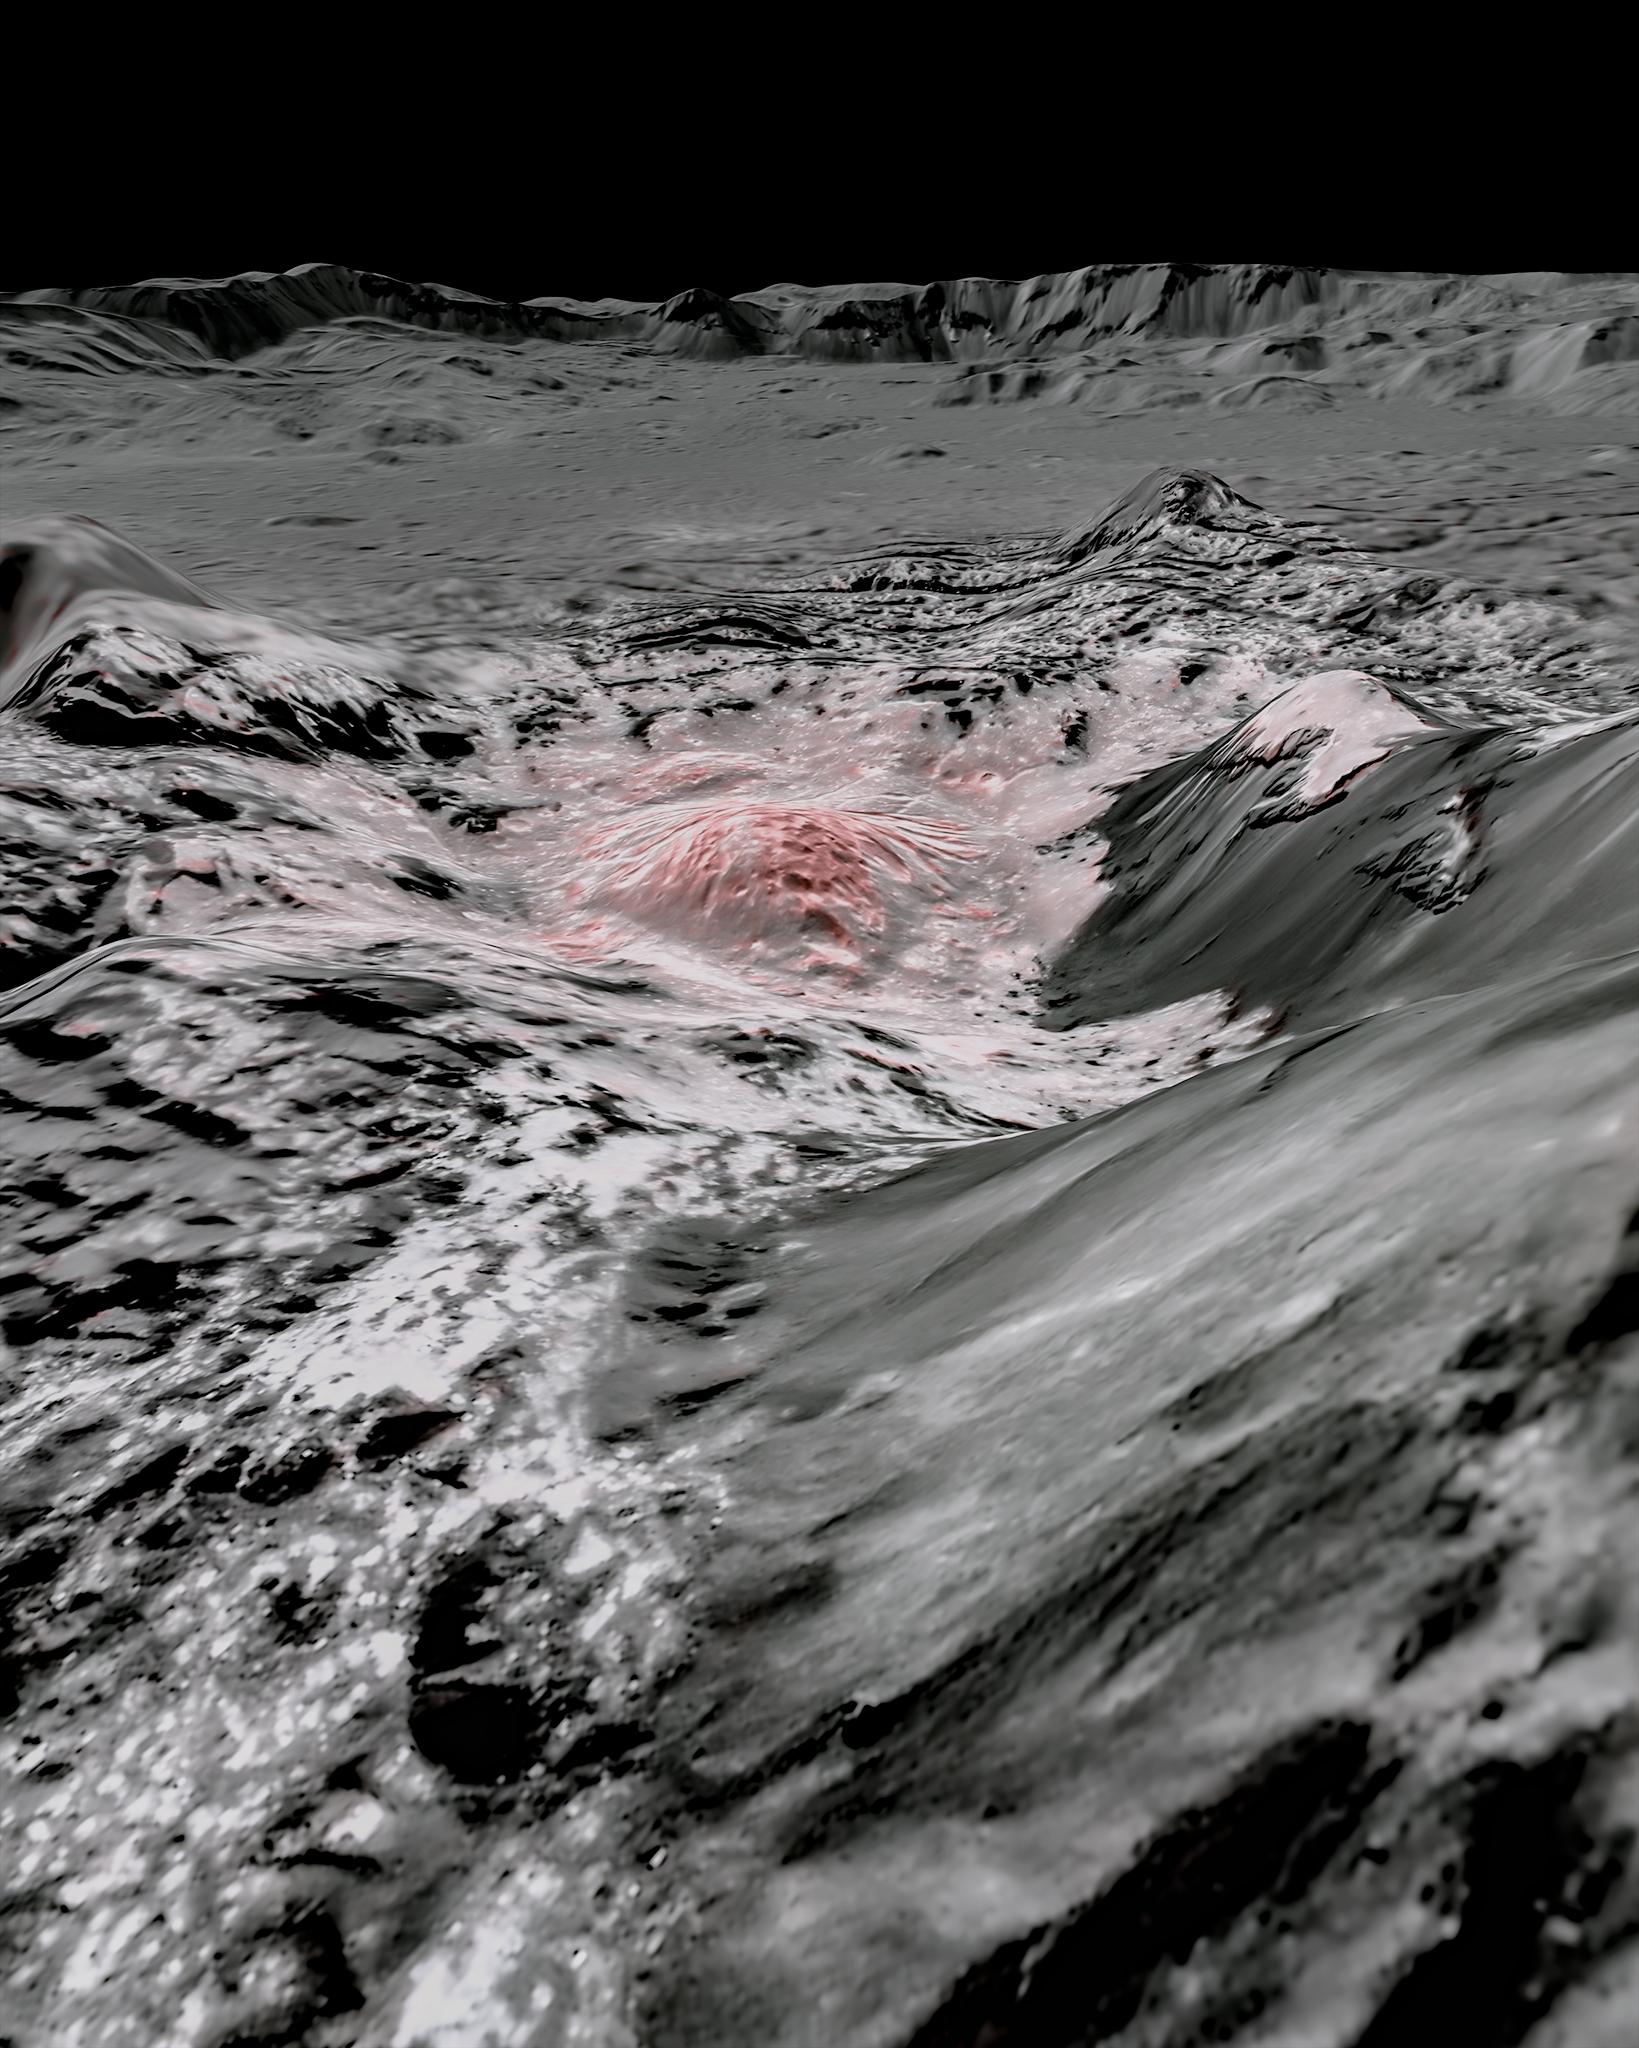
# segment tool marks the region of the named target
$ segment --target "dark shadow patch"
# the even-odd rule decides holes
[[[241,1498],[261,1506],[280,1505],[313,1491],[335,1466],[335,1456],[328,1446],[316,1438],[306,1438],[263,1454],[247,1466],[235,1489]]]
[[[1458,1885],[1458,1931],[1417,1957],[1358,2037],[1354,2048],[1444,2048],[1460,2039],[1467,2048],[1516,2048],[1571,1982],[1584,1973],[1606,1945],[1597,1923],[1631,1856],[1631,1830],[1594,1830],[1578,1809],[1595,1744],[1583,1736],[1535,1765],[1503,1760],[1476,1768],[1468,1782],[1467,1844]],[[1551,1924],[1557,1920],[1577,1932],[1573,1942],[1555,1940]]]
[[[1608,1345],[1639,1330],[1639,1208],[1628,1221],[1607,1283],[1568,1336],[1566,1349],[1573,1355]]]
[[[368,1465],[385,1464],[408,1454],[460,1419],[455,1410],[435,1407],[390,1413],[376,1418],[367,1428],[356,1446],[355,1454],[360,1463]]]
[[[1430,1583],[1417,1595],[1409,1624],[1397,1643],[1390,1661],[1390,1679],[1398,1684],[1428,1659],[1489,1616],[1497,1608],[1508,1552],[1494,1549]]]
[[[1308,1885],[1354,1829],[1395,1768],[1371,1766],[1369,1728],[1355,1721],[1319,1723],[1270,1747],[1213,1805],[1184,1811],[1097,1899],[1002,1946],[961,1978],[938,2009],[912,2034],[906,2048],[1078,2048],[1116,2036],[1139,2015],[1152,1979],[1269,1896],[1295,1895]]]

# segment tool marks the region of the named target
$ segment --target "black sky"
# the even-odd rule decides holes
[[[1038,123],[972,136],[908,117],[814,132],[793,113],[716,114],[700,128],[673,114],[634,118],[607,134],[574,106],[446,120],[420,107],[384,130],[363,101],[292,99],[297,114],[235,97],[214,106],[210,123],[157,120],[152,106],[95,159],[94,204],[79,198],[89,143],[55,119],[50,95],[22,99],[14,113],[19,153],[40,175],[26,198],[10,205],[0,243],[0,290],[226,275],[326,260],[513,299],[548,294],[657,300],[696,284],[729,294],[773,283],[908,282],[963,275],[1022,277],[1099,262],[1254,261],[1395,270],[1598,269],[1632,259],[1611,208],[1523,206],[1510,198],[1519,152],[1492,153],[1483,183],[1438,188],[1426,140],[1360,158],[1273,161],[1249,134],[1212,142],[1168,119],[1119,145],[1108,128],[1063,127],[1053,154]]]
[[[1463,39],[1448,77],[1423,26],[1370,16],[1352,28],[1342,59],[1309,51],[1317,76],[1303,86],[1287,75],[1288,24],[1186,23],[1168,13],[1123,20],[1121,48],[1015,15],[983,15],[974,34],[950,17],[705,17],[585,10],[534,40],[500,19],[459,14],[350,38],[337,20],[248,16],[245,35],[187,29],[144,11],[92,25],[51,18],[31,59],[21,16],[7,56],[7,196],[0,238],[0,290],[278,269],[323,259],[516,299],[551,293],[655,300],[697,283],[729,293],[762,285],[1029,275],[1096,262],[1176,260],[1306,262],[1367,270],[1601,269],[1633,261],[1622,122],[1572,25],[1499,59],[1486,36]],[[1557,107],[1576,127],[1573,147],[1552,144],[1545,126]]]

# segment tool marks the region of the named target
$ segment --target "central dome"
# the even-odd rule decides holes
[[[682,933],[759,945],[817,944],[856,957],[889,939],[895,916],[943,894],[948,864],[976,857],[971,841],[954,825],[888,813],[772,801],[728,801],[668,807],[595,833],[585,849],[597,872],[596,889],[628,912]]]

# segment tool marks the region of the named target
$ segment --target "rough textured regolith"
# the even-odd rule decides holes
[[[1639,1982],[1639,702],[1635,702],[1631,279],[1387,280],[1267,268],[1159,266],[1065,277],[518,310],[345,271],[9,302],[0,761],[0,2039],[37,2048],[1399,2048],[1617,2048]]]

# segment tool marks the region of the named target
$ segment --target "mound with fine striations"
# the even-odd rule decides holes
[[[0,1702],[6,1866],[0,1952],[10,2037],[86,2047],[1047,2048],[1617,2044],[1639,1987],[1639,1612],[1624,1561],[1639,1545],[1639,709],[1632,679],[1573,611],[1373,557],[1199,469],[1164,469],[1063,533],[900,543],[740,589],[616,605],[467,654],[258,617],[90,520],[38,517],[0,536],[0,1108]],[[331,317],[688,327],[703,350],[910,331],[891,294],[535,312],[322,270],[90,296],[52,332],[94,353],[166,332],[243,360]],[[1081,273],[1039,294],[1030,321],[1231,337],[1389,288],[1324,272]],[[923,333],[1024,331],[1017,287],[921,298]]]

